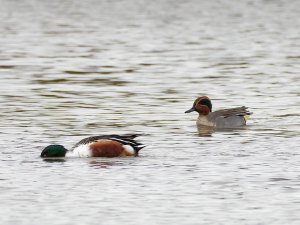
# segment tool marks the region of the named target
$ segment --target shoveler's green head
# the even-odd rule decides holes
[[[64,146],[60,145],[50,145],[48,146],[42,151],[40,156],[43,157],[65,157],[67,151],[68,151]]]

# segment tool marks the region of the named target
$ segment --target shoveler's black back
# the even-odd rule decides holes
[[[142,144],[134,140],[138,135],[134,134],[129,134],[127,135],[102,135],[85,138],[78,142],[73,148],[73,149],[81,145],[90,144],[88,143],[95,142],[101,140],[111,140],[116,141],[124,145],[129,145],[133,147],[134,149],[138,151],[144,147]]]

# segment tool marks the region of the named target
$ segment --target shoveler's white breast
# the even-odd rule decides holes
[[[88,144],[84,144],[86,145],[80,145],[75,148],[71,151],[68,151],[66,155],[66,157],[91,157],[92,155],[90,148]]]

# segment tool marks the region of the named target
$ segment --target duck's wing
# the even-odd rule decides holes
[[[244,116],[252,114],[253,113],[249,111],[247,107],[243,106],[241,107],[239,107],[227,109],[218,110],[213,112],[209,114],[212,119],[214,118],[215,119],[219,117],[223,117],[226,118],[232,116]]]
[[[114,135],[103,135],[93,136],[86,138],[83,139],[76,144],[75,145],[72,149],[73,149],[79,146],[80,145],[84,145],[99,141],[103,140],[107,140],[116,141],[122,144],[123,145],[129,145],[133,147],[134,149],[138,151],[144,147],[146,147],[145,146],[138,142],[134,140],[139,135],[135,134],[120,135],[116,135],[112,134]]]
[[[248,109],[247,107],[243,106],[241,107],[233,108],[220,110],[216,111],[213,112],[208,115],[209,117],[208,119],[214,123],[219,128],[225,128],[238,127],[246,125],[246,122],[248,115],[252,114]]]

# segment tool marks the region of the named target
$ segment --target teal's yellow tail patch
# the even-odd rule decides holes
[[[246,121],[250,118],[250,115],[244,115],[245,122]]]

